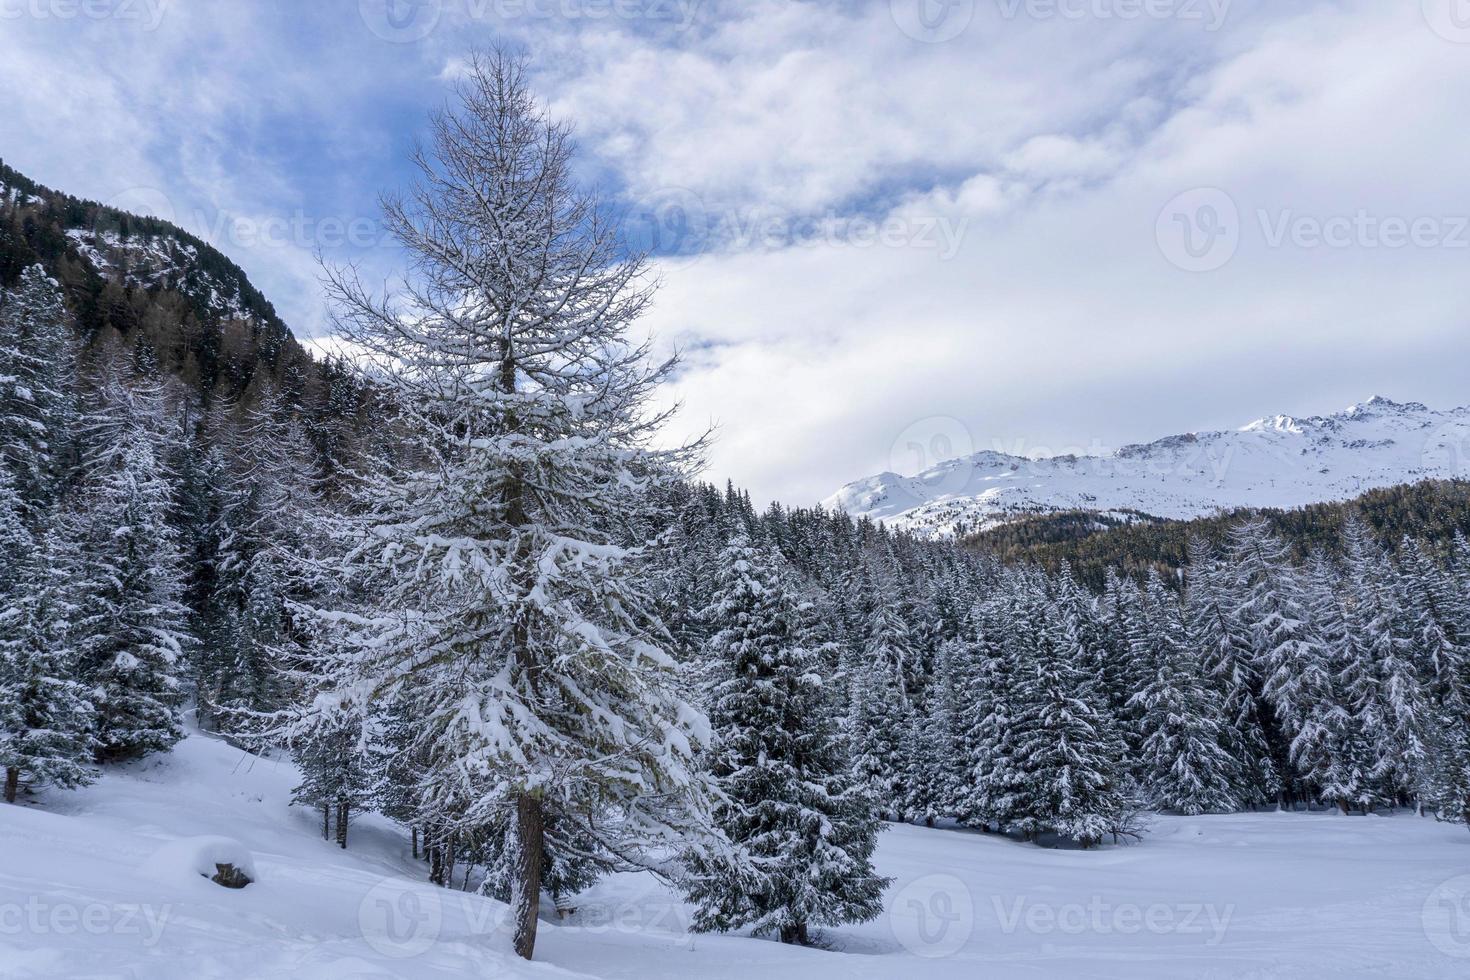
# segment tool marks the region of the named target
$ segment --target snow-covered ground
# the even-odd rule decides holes
[[[658,883],[644,876],[615,876],[579,898],[577,914],[564,923],[547,918],[533,966],[511,958],[499,903],[430,887],[399,828],[373,817],[356,826],[347,853],[320,839],[315,814],[286,806],[295,775],[289,764],[258,759],[196,733],[170,754],[145,761],[77,793],[50,793],[34,806],[0,806],[0,976],[169,978],[530,977],[706,978],[1151,977],[1470,977],[1470,832],[1422,818],[1283,814],[1160,819],[1141,845],[1090,852],[1044,849],[969,832],[900,827],[883,834],[879,869],[895,878],[887,915],[872,923],[827,932],[830,950],[798,949],[747,937],[688,935],[686,909]],[[196,868],[223,855],[250,859],[259,879],[241,891],[226,890],[203,879]]]
[[[915,476],[884,473],[847,484],[823,505],[930,535],[981,529],[1029,515],[1071,510],[1106,512],[1134,511],[1160,518],[1187,519],[1240,507],[1297,507],[1319,502],[1351,499],[1370,490],[1435,478],[1470,479],[1470,407],[1438,412],[1418,403],[1402,404],[1376,397],[1337,414],[1304,418],[1277,416],[1259,420],[1234,431],[1189,433],[1115,451],[1030,458],[992,450],[942,462]]]

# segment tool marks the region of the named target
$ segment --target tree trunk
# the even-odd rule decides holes
[[[412,857],[416,860],[419,856],[419,842],[418,827],[415,825],[411,827],[412,853]]]
[[[17,796],[19,781],[19,767],[7,767],[5,779],[4,798],[6,803],[15,803]]]
[[[442,847],[437,841],[432,845],[426,845],[426,852],[428,856],[430,868],[430,882],[441,886],[445,885],[444,872],[443,851]]]
[[[331,838],[331,809],[330,804],[324,802],[322,805],[323,823],[322,828],[324,841],[329,841]]]
[[[347,849],[347,841],[350,806],[349,802],[344,800],[338,802],[337,815],[337,843],[341,849]]]
[[[787,944],[806,946],[810,945],[807,923],[803,921],[792,925],[783,926],[780,931],[780,939],[782,943]]]
[[[516,922],[514,942],[515,952],[524,959],[531,960],[533,956],[538,922],[543,854],[543,817],[540,800],[529,793],[521,793],[517,799],[518,867]]]

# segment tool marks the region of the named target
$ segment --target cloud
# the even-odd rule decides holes
[[[1455,220],[1470,213],[1462,163],[1469,155],[1470,47],[1435,33],[1415,5],[1362,0],[1149,4],[1159,17],[1121,17],[1138,4],[976,2],[973,19],[943,44],[914,37],[883,2],[760,0],[697,4],[694,18],[646,17],[541,16],[473,0],[445,0],[386,40],[351,2],[290,6],[172,4],[153,33],[109,23],[8,22],[0,40],[0,154],[38,179],[96,198],[151,186],[214,234],[304,334],[326,329],[313,258],[326,223],[373,218],[377,191],[406,181],[406,151],[473,44],[509,38],[533,52],[538,86],[553,111],[577,124],[585,172],[618,204],[674,202],[713,232],[660,259],[665,285],[647,325],[689,355],[671,397],[685,401],[685,430],[721,423],[709,475],[794,504],[812,503],[847,480],[903,464],[893,441],[928,418],[961,419],[975,446],[1025,452],[1120,445],[1186,429],[1236,426],[1259,414],[1323,412],[1378,392],[1442,404],[1470,402],[1463,378],[1470,338]],[[394,249],[359,241],[322,249],[385,276],[399,265]],[[1185,231],[1222,246],[1218,268],[1188,273],[1177,265]],[[1430,230],[1434,244],[1385,247],[1381,233],[1395,222]],[[1224,211],[1168,213],[1172,201],[1207,188]],[[237,233],[275,217],[309,229],[266,240]]]

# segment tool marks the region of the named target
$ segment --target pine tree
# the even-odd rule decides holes
[[[708,723],[679,696],[679,668],[654,610],[643,550],[629,547],[622,529],[658,507],[651,491],[693,455],[648,448],[663,416],[649,402],[673,365],[650,365],[648,345],[630,342],[627,333],[651,300],[644,261],[628,253],[593,199],[573,186],[568,132],[537,108],[525,85],[526,66],[511,55],[497,53],[472,64],[456,109],[434,117],[432,149],[415,157],[424,177],[409,198],[386,201],[386,223],[413,258],[413,276],[392,298],[376,299],[346,270],[331,272],[339,332],[359,346],[379,388],[390,393],[412,442],[396,471],[369,479],[360,493],[364,519],[343,529],[356,541],[343,575],[387,567],[393,579],[355,630],[352,682],[386,700],[411,687],[419,707],[425,807],[468,832],[510,820],[520,869],[514,890],[516,953],[533,956],[547,825],[553,823],[623,861],[650,863],[645,846],[676,835],[701,838],[710,798],[694,761]]]
[[[1019,577],[1010,577],[989,603],[978,606],[975,617],[974,668],[967,693],[969,708],[960,725],[969,732],[970,756],[967,768],[972,782],[958,813],[968,824],[985,826],[994,823],[999,830],[1010,830],[1025,815],[1021,790],[1024,775],[1020,767],[1017,743],[1021,733],[1016,723],[1020,706],[1022,670],[1030,655],[1018,608]]]
[[[335,820],[337,845],[345,849],[348,844],[348,831],[353,812],[367,808],[379,783],[382,756],[373,743],[372,722],[360,701],[336,691],[324,691],[288,721],[282,734],[302,775],[302,781],[293,790],[293,803],[315,808],[323,813],[323,839],[330,839],[330,829]]]
[[[1129,806],[1123,786],[1123,741],[1107,713],[1100,712],[1092,700],[1091,686],[1079,664],[1090,658],[1080,643],[1076,618],[1050,606],[1039,589],[1032,588],[1021,615],[1026,624],[1031,656],[1021,669],[1017,689],[1015,766],[1020,774],[1020,817],[1013,825],[1029,839],[1049,830],[1073,839],[1086,847],[1100,843],[1118,824]]]
[[[1246,804],[1260,805],[1276,801],[1282,786],[1267,738],[1269,709],[1265,703],[1251,635],[1235,613],[1240,604],[1232,592],[1233,578],[1230,569],[1202,538],[1195,537],[1188,544],[1189,561],[1184,593],[1185,619],[1189,645],[1200,662],[1206,679],[1219,695],[1224,723],[1221,732],[1221,746],[1234,765],[1232,783],[1236,797]]]
[[[1347,811],[1350,804],[1370,805],[1374,799],[1375,748],[1368,735],[1367,721],[1374,715],[1376,686],[1370,665],[1356,653],[1347,611],[1342,600],[1343,575],[1325,554],[1318,552],[1310,558],[1304,578],[1305,601],[1330,683],[1330,695],[1314,702],[1304,717],[1302,734],[1297,739],[1293,761],[1307,785],[1315,787],[1318,797]]]
[[[1271,708],[1273,721],[1284,737],[1269,738],[1276,771],[1286,773],[1294,760],[1320,755],[1323,730],[1309,721],[1334,701],[1331,670],[1317,637],[1313,634],[1309,614],[1303,604],[1303,590],[1296,570],[1289,560],[1289,547],[1271,532],[1266,521],[1256,518],[1230,529],[1228,559],[1232,570],[1230,618],[1243,627],[1251,645],[1252,659],[1261,678],[1262,697]],[[1299,795],[1306,796],[1309,789],[1299,786]]]
[[[1236,764],[1221,744],[1227,724],[1217,690],[1207,683],[1201,664],[1191,650],[1178,602],[1170,596],[1156,573],[1150,573],[1144,596],[1145,619],[1149,626],[1148,661],[1155,672],[1150,682],[1131,699],[1143,718],[1142,766],[1147,794],[1156,806],[1190,815],[1239,809],[1240,801],[1235,792]]]
[[[42,520],[56,501],[59,481],[67,462],[65,448],[71,421],[72,355],[66,314],[58,284],[38,265],[25,269],[14,291],[0,296],[0,464],[10,471],[33,525]]]
[[[822,679],[815,673],[801,606],[778,555],[756,548],[742,535],[735,538],[718,559],[715,600],[703,615],[719,627],[709,642],[709,656],[720,662],[719,679],[709,699],[714,732],[713,772],[726,798],[715,809],[717,823],[737,849],[737,861],[691,859],[690,899],[698,906],[695,929],[722,931],[749,926],[756,935],[776,933],[784,943],[808,943],[810,926],[867,921],[882,912],[881,895],[887,882],[876,874],[870,862],[879,826],[871,803],[850,777],[842,741],[827,723],[831,716]]]
[[[180,601],[183,577],[172,528],[167,523],[171,492],[160,467],[151,434],[135,426],[124,431],[104,459],[93,460],[80,512],[72,517],[79,525],[88,558],[78,633],[82,672],[95,689],[94,702],[98,712],[98,757],[103,761],[126,759],[169,748],[183,736],[179,709],[184,696],[180,675],[185,647],[192,641],[186,630],[187,611]]]
[[[1404,599],[1396,592],[1397,581],[1386,557],[1360,519],[1350,519],[1342,529],[1352,664],[1364,680],[1348,689],[1362,723],[1375,748],[1374,776],[1380,784],[1383,803],[1408,798],[1419,792],[1427,757],[1424,730],[1428,714],[1424,686],[1413,659],[1412,638],[1405,633]]]
[[[94,745],[92,731],[94,712],[86,686],[77,680],[76,652],[68,632],[73,608],[66,599],[76,561],[64,544],[45,535],[36,543],[20,522],[21,501],[0,469],[0,550],[21,556],[0,590],[0,768],[4,773],[4,801],[14,804],[22,781],[31,786],[77,787],[91,782],[95,775],[89,765]]]

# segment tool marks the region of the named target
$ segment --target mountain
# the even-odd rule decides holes
[[[1300,418],[1280,415],[1255,421],[1237,430],[1178,435],[1104,455],[1030,459],[992,451],[948,461],[910,478],[888,472],[848,484],[824,502],[824,506],[930,536],[943,537],[968,534],[1031,517],[1068,511],[1100,514],[1111,523],[1190,519],[1239,508],[1290,508],[1357,497],[1367,491],[1434,478],[1449,479],[1470,477],[1470,407],[1438,412],[1418,403],[1399,403],[1378,396],[1338,414]]]
[[[12,287],[26,268],[40,263],[62,286],[84,349],[118,342],[164,372],[178,376],[208,396],[218,393],[234,399],[243,394],[262,367],[276,385],[296,394],[320,382],[320,370],[294,338],[273,307],[235,262],[212,246],[175,225],[156,218],[138,216],[44,186],[0,162],[0,289]]]

